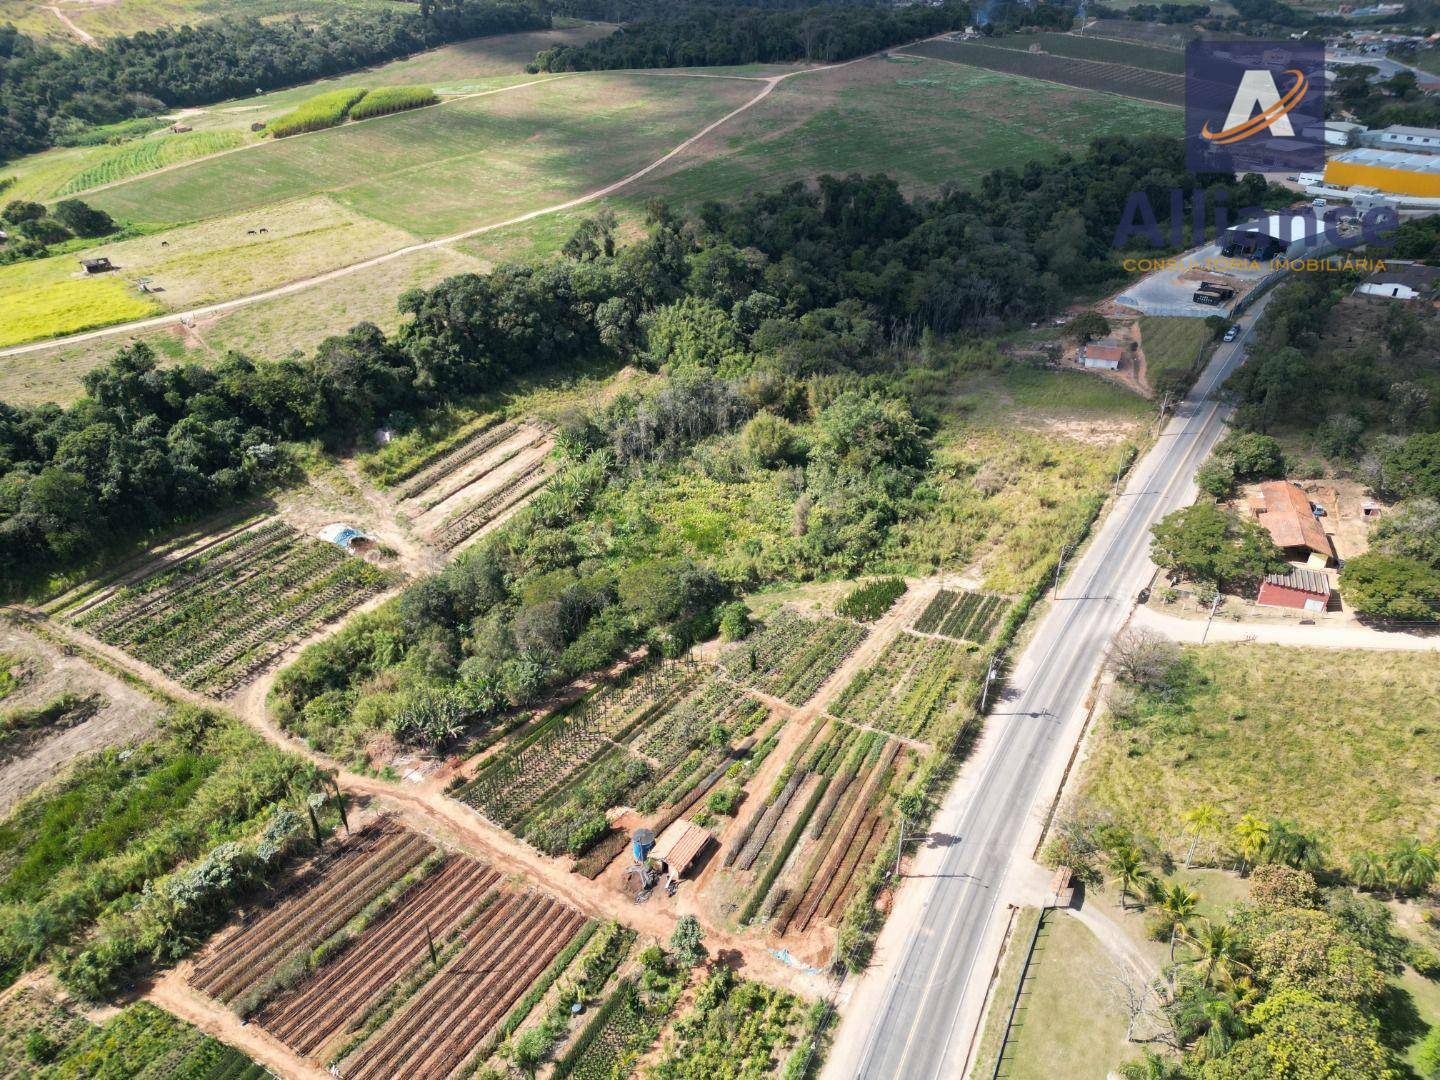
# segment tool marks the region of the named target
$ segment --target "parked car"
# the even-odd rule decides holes
[[[1239,333],[1240,328],[1236,325],[1231,325],[1225,332],[1222,339],[1226,342],[1230,342],[1236,339]]]

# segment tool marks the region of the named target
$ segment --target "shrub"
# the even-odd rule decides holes
[[[430,87],[414,86],[392,86],[375,89],[350,108],[349,119],[361,120],[436,104],[440,98]]]
[[[303,133],[321,130],[337,125],[343,121],[354,107],[368,92],[362,88],[346,88],[329,92],[308,100],[297,108],[271,121],[267,129],[274,138],[281,138]]]
[[[679,963],[687,967],[692,967],[706,956],[703,944],[704,933],[697,919],[691,915],[681,916],[669,940],[669,949]]]
[[[726,605],[722,608],[719,624],[719,630],[722,640],[729,642],[741,640],[749,635],[753,625],[748,608],[743,603],[735,602]]]

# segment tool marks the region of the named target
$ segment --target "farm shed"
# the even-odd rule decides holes
[[[1323,612],[1328,606],[1333,590],[1328,576],[1322,571],[1300,568],[1292,568],[1285,572],[1266,575],[1260,587],[1256,602],[1262,605],[1299,609],[1311,612]]]
[[[662,833],[651,853],[651,857],[662,861],[673,878],[680,879],[713,838],[710,833],[692,822],[682,819],[673,823]]]
[[[324,526],[318,533],[319,539],[333,544],[350,553],[364,552],[374,545],[374,539],[351,526],[340,523]]]
[[[1124,356],[1124,349],[1120,344],[1107,340],[1080,346],[1080,361],[1086,369],[1119,370]]]
[[[1288,481],[1273,481],[1261,485],[1259,498],[1250,503],[1251,511],[1266,529],[1275,543],[1289,558],[1305,560],[1318,570],[1328,566],[1334,557],[1333,546],[1314,513],[1314,507],[1306,493],[1297,485]]]
[[[106,257],[98,258],[83,258],[79,261],[87,274],[94,274],[109,271],[115,269],[110,259]]]

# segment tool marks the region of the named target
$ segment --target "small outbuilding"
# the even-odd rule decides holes
[[[1261,605],[1282,607],[1319,613],[1327,610],[1333,591],[1329,577],[1322,571],[1303,568],[1292,568],[1285,572],[1265,575],[1255,602]]]
[[[374,538],[342,522],[324,526],[318,533],[319,539],[333,544],[352,554],[362,554],[375,546]]]
[[[108,257],[100,257],[96,258],[84,258],[80,259],[81,265],[87,274],[95,274],[110,271],[115,269],[111,261]]]
[[[680,819],[668,826],[658,839],[649,856],[664,863],[666,870],[672,879],[677,881],[682,878],[713,838],[708,831],[690,821]]]
[[[1124,356],[1124,347],[1117,342],[1107,339],[1082,345],[1079,351],[1080,360],[1084,368],[1115,371],[1119,369]]]

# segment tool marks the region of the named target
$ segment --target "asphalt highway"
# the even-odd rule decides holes
[[[1036,800],[1054,795],[1040,790],[1043,776],[1057,755],[1071,753],[1073,739],[1061,737],[1083,705],[1111,638],[1126,622],[1137,595],[1154,573],[1148,555],[1151,524],[1194,499],[1193,475],[1222,435],[1229,410],[1214,394],[1242,360],[1254,320],[1267,301],[1263,296],[1235,342],[1220,345],[1190,395],[1180,404],[1151,451],[1133,469],[1125,489],[1070,572],[1016,664],[1006,690],[986,723],[1003,725],[974,782],[954,789],[936,819],[951,838],[940,873],[904,886],[928,890],[917,924],[909,928],[906,944],[887,973],[881,1004],[867,1030],[856,1074],[866,1080],[959,1077],[974,1022],[961,1023],[962,1015],[974,1015],[976,986],[995,960],[986,936],[992,922],[1005,916],[999,889],[1011,864],[1029,855],[1018,846]],[[979,1063],[973,1076],[989,1078],[990,1063]]]

